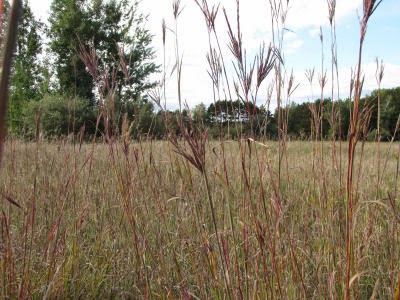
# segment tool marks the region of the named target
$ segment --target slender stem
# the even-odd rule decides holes
[[[346,300],[350,299],[350,286],[351,274],[354,264],[354,254],[352,245],[353,213],[353,209],[354,201],[353,197],[354,193],[353,188],[353,176],[354,162],[355,148],[358,140],[359,128],[359,103],[361,95],[362,86],[361,79],[361,73],[362,51],[364,38],[363,29],[360,40],[357,72],[355,86],[353,111],[350,122],[350,131],[348,155],[348,164],[346,188],[347,192],[347,209],[346,213],[347,217],[346,228],[346,258],[347,262],[345,292],[345,298]]]
[[[220,256],[221,258],[224,276],[225,283],[227,292],[228,292],[228,298],[231,299],[230,285],[229,284],[228,277],[227,268],[222,249],[220,242],[217,223],[216,219],[215,210],[215,209],[211,192],[209,181],[206,170],[204,170],[203,175],[205,180],[208,198],[208,201],[210,206],[213,223],[215,233]]]

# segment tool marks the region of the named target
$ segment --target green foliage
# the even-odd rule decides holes
[[[73,94],[93,100],[93,90],[94,84],[91,75],[87,72],[83,62],[80,61],[77,55],[77,51],[79,48],[79,40],[89,40],[92,36],[89,25],[90,21],[85,14],[84,9],[86,5],[86,1],[78,0],[54,0],[51,5],[51,13],[49,18],[50,30],[50,48],[55,55],[55,70],[57,74],[61,93]]]
[[[79,97],[71,98],[66,95],[58,94],[54,95],[45,95],[41,101],[30,101],[23,111],[24,117],[24,124],[23,133],[26,138],[32,138],[35,136],[36,128],[36,117],[38,110],[40,113],[40,127],[42,134],[45,138],[59,137],[66,136],[73,132],[77,134],[82,126],[85,126],[87,133],[94,133],[94,130],[96,122],[96,113],[88,101]]]
[[[275,128],[275,118],[271,113],[263,107],[259,107],[251,102],[236,101],[228,100],[220,100],[210,104],[205,113],[204,112],[202,117],[210,128],[209,135],[214,138],[222,137],[226,137],[235,139],[244,136],[250,136],[252,133],[257,136],[267,136],[271,138],[275,138],[277,132]]]
[[[311,135],[311,121],[312,117],[308,102],[297,105],[292,103],[289,109],[289,115],[288,132],[291,136],[302,139]]]
[[[141,128],[141,131],[145,133],[145,132],[149,132],[151,130],[153,119],[153,105],[150,103],[146,103],[140,107],[138,111],[139,121],[139,128]]]
[[[126,113],[128,117],[128,121],[133,124],[132,136],[138,139],[144,136],[150,136],[156,139],[164,138],[168,127],[168,132],[180,136],[179,120],[183,120],[183,126],[189,126],[189,117],[191,117],[195,128],[209,129],[208,137],[215,139],[222,137],[233,139],[250,136],[251,132],[251,120],[248,116],[246,107],[238,101],[220,101],[211,104],[207,107],[203,104],[196,105],[191,112],[183,111],[181,116],[180,111],[155,112],[152,104],[144,100],[127,101],[115,96],[113,102],[107,101],[105,113],[112,118],[113,133],[119,134],[122,123],[122,117]],[[61,136],[72,132],[72,127],[71,119],[67,117],[71,112],[71,97],[58,95],[54,96],[47,95],[43,101],[29,103],[24,112],[30,118],[32,125],[36,110],[40,107],[44,107],[43,114],[42,128],[45,136]],[[310,109],[310,103],[292,104],[293,105],[282,109],[289,115],[288,124],[288,136],[293,139],[310,140],[312,129],[312,115]],[[381,101],[381,132],[382,140],[389,140],[393,136],[400,109],[396,93],[398,89],[382,90]],[[258,112],[253,117],[253,132],[258,137],[265,137],[269,139],[276,139],[278,134],[277,125],[277,111],[273,114],[263,108],[255,107],[253,111]],[[86,99],[77,97],[75,133],[84,123],[86,135],[91,136],[95,133],[97,109]],[[335,112],[338,116],[336,122],[336,138],[347,139],[351,104],[350,100],[335,101]],[[371,96],[366,97],[361,103],[361,107],[369,106],[373,107],[369,131],[367,138],[372,141],[377,139],[377,99],[374,91]],[[332,103],[330,100],[324,100],[324,111],[323,126],[324,138],[331,138],[333,132],[330,124]],[[27,135],[32,137],[34,126],[27,127],[27,120],[25,116],[24,130]],[[99,132],[104,133],[104,118],[102,117],[99,124]],[[235,118],[232,112],[240,111],[241,115],[237,114]],[[315,104],[318,110],[320,102],[318,99]],[[53,128],[52,121],[57,122],[57,126]],[[217,117],[214,115],[217,107]]]
[[[206,124],[209,124],[209,120],[210,118],[206,107],[204,103],[200,103],[193,108],[192,113],[192,117],[195,123],[202,126]]]
[[[381,90],[381,122],[380,126],[381,130],[381,140],[386,141],[391,139],[395,132],[396,124],[399,117],[400,109],[400,87],[397,88]],[[311,134],[312,118],[311,112],[309,108],[312,103],[307,103],[297,104],[293,103],[290,107],[284,109],[289,111],[288,135],[294,138],[301,138],[299,139],[309,138]],[[343,100],[335,101],[336,127],[336,138],[347,139],[350,122],[350,114],[351,100]],[[360,101],[360,108],[368,107],[372,107],[371,119],[369,125],[369,130],[368,139],[370,140],[377,137],[378,94],[377,89]],[[324,99],[324,111],[323,126],[324,138],[330,137],[332,130],[330,122],[332,106],[332,101],[328,99]],[[317,110],[319,109],[320,101],[316,99],[315,104]]]
[[[144,136],[151,136],[154,138],[160,138],[164,135],[165,127],[162,121],[161,115],[154,112],[153,104],[149,102],[137,101],[136,103],[131,101],[125,101],[118,97],[114,97],[111,102],[108,97],[105,102],[105,110],[100,110],[102,114],[99,124],[99,128],[101,132],[105,132],[104,115],[105,113],[109,118],[109,130],[112,130],[113,134],[120,134],[124,116],[126,113],[127,121],[133,125],[131,135],[138,139]]]
[[[132,4],[125,0],[120,1],[84,0],[53,0],[51,7],[50,24],[51,50],[56,54],[56,69],[60,86],[62,92],[94,100],[93,90],[97,79],[95,73],[105,75],[109,83],[116,84],[118,97],[125,101],[139,98],[145,90],[154,85],[148,82],[148,76],[157,71],[157,66],[153,63],[154,53],[150,45],[152,38],[151,34],[143,27],[144,17],[137,13],[137,1]],[[78,57],[78,53],[82,50],[82,45],[88,53],[91,47],[95,49],[97,64],[88,70],[82,60]],[[117,70],[114,74],[110,70]]]
[[[9,131],[14,134],[20,131],[22,123],[22,108],[30,101],[37,101],[42,95],[42,91],[41,86],[43,82],[42,71],[42,67],[39,61],[39,57],[42,52],[42,44],[40,35],[43,29],[43,24],[36,21],[28,4],[25,0],[23,5],[22,18],[19,28],[17,44],[15,65],[11,82],[11,92],[9,110]]]
[[[250,119],[250,117],[259,114],[259,108],[251,102],[245,103],[238,100],[234,101],[226,100],[221,100],[211,104],[210,105],[207,110],[211,122],[219,121],[223,123],[228,122],[248,122]]]
[[[381,104],[381,138],[383,141],[391,139],[395,132],[396,124],[400,114],[400,87],[390,89],[382,89],[380,97],[381,97],[380,106]],[[365,100],[365,103],[373,106],[370,128],[372,131],[377,129],[378,102],[378,91],[374,90]],[[397,133],[397,138],[399,137],[399,133]]]

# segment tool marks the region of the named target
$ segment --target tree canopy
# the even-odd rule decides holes
[[[138,13],[138,2],[131,3],[126,0],[117,1],[89,0],[53,0],[49,19],[50,27],[50,47],[55,56],[55,65],[61,92],[78,96],[89,99],[94,100],[94,91],[95,79],[92,72],[110,73],[108,79],[117,85],[118,96],[125,100],[138,99],[144,91],[153,85],[148,79],[149,75],[157,71],[157,67],[153,61],[154,53],[151,47],[152,36],[149,31],[144,28],[144,16]],[[96,57],[98,70],[88,70],[87,65],[80,59],[79,54],[82,50],[89,52],[94,49]],[[111,75],[113,69],[117,69],[115,74]],[[117,67],[122,64],[121,68]]]
[[[112,86],[114,100],[112,109],[118,111],[119,116],[128,112],[130,120],[138,117],[133,111],[149,111],[140,107],[146,103],[146,91],[156,84],[149,79],[151,74],[158,71],[158,67],[154,62],[155,55],[151,46],[152,35],[145,27],[145,16],[138,11],[138,3],[125,0],[53,0],[47,25],[36,20],[29,6],[28,1],[24,1],[23,10],[19,32],[13,74],[11,81],[11,98],[8,118],[9,132],[17,135],[32,131],[36,110],[41,110],[43,123],[54,114],[54,106],[58,103],[67,110],[69,117],[64,119],[71,123],[77,123],[76,108],[72,106],[77,103],[87,102],[89,106],[85,105],[85,115],[88,116],[88,107],[93,111],[87,121],[92,125],[85,128],[92,134],[98,109],[99,91],[98,85]],[[70,132],[71,124],[62,124],[55,132],[64,134]],[[94,62],[95,70],[85,61],[85,57]],[[5,21],[9,3],[5,0]],[[52,112],[46,111],[51,107]]]
[[[38,101],[42,95],[42,91],[41,86],[43,82],[43,70],[38,58],[42,52],[43,46],[40,35],[43,33],[43,24],[39,22],[35,19],[27,1],[23,2],[23,8],[17,43],[16,55],[12,79],[11,80],[11,92],[9,112],[9,127],[11,132],[16,133],[22,128],[21,120],[22,108],[30,101]]]

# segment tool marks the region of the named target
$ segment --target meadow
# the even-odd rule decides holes
[[[151,136],[151,130],[134,133],[141,121],[137,112],[116,116],[117,84],[115,74],[121,71],[129,84],[129,69],[123,57],[113,66],[99,66],[95,45],[80,48],[78,55],[93,78],[97,118],[92,133],[85,133],[85,126],[77,125],[75,100],[61,115],[68,118],[66,126],[69,135],[45,136],[41,109],[36,110],[29,143],[10,134],[5,139],[8,93],[14,42],[18,25],[18,5],[13,5],[4,49],[2,75],[0,82],[0,176],[2,183],[0,190],[0,298],[78,299],[82,298],[169,299],[400,299],[400,252],[399,233],[400,211],[399,196],[400,146],[398,139],[400,120],[383,135],[381,115],[381,85],[385,67],[377,58],[376,80],[378,89],[371,105],[362,105],[364,79],[362,57],[364,40],[369,19],[382,1],[363,0],[363,13],[359,15],[360,30],[358,58],[349,83],[349,108],[347,112],[336,106],[340,97],[335,14],[336,0],[327,0],[327,15],[330,25],[331,61],[330,72],[324,68],[323,31],[320,27],[321,55],[321,74],[312,69],[304,71],[311,89],[316,84],[320,89],[320,98],[307,107],[311,113],[309,136],[299,136],[305,141],[292,141],[288,131],[291,97],[299,85],[285,64],[283,44],[290,1],[270,0],[272,41],[252,57],[248,56],[242,38],[239,0],[235,18],[218,6],[209,6],[207,0],[195,1],[204,18],[209,40],[210,51],[207,57],[215,104],[223,98],[236,99],[247,108],[244,121],[228,124],[228,135],[224,133],[225,124],[214,121],[206,125],[186,104],[181,88],[183,56],[179,50],[178,21],[182,9],[180,0],[173,0],[172,8],[175,26],[173,38],[176,61],[170,71],[166,65],[166,34],[171,30],[163,21],[162,31],[164,63],[160,70],[163,76],[153,90],[147,91],[147,101],[153,103],[165,127],[160,141]],[[269,113],[261,120],[250,107],[265,98],[264,108],[269,112],[271,101],[276,101],[276,136],[266,134]],[[172,114],[167,107],[166,82],[176,76],[178,110]],[[226,22],[229,56],[222,48],[216,28],[216,15],[223,15]],[[324,98],[329,92],[331,101],[329,112],[324,105]],[[226,66],[232,63],[235,73],[228,75]],[[228,138],[231,129],[236,132],[232,140]],[[213,130],[217,133],[213,138],[208,135]],[[128,99],[135,104],[139,99]]]
[[[0,175],[2,179],[1,252],[1,297],[44,298],[200,298],[290,299],[311,298],[344,298],[347,263],[346,254],[346,201],[347,143],[337,143],[333,161],[331,142],[287,141],[284,152],[278,142],[256,142],[250,139],[237,141],[205,141],[204,172],[200,171],[178,152],[175,144],[164,141],[146,141],[139,143],[75,144],[64,141],[28,143],[10,140],[5,144],[5,155]],[[358,299],[386,299],[394,297],[399,267],[399,229],[400,208],[397,201],[399,185],[399,144],[380,143],[381,158],[377,160],[377,143],[359,142],[355,154],[354,216],[351,245],[354,256],[351,267],[353,274],[350,284],[353,296]],[[180,149],[190,153],[188,142],[178,140]]]

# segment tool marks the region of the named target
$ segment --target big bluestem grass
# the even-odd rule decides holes
[[[353,103],[350,121],[348,155],[348,161],[346,185],[346,199],[347,203],[346,214],[346,258],[347,262],[346,277],[346,287],[345,298],[350,300],[351,294],[350,283],[352,280],[352,276],[356,276],[354,267],[355,263],[353,233],[353,222],[355,201],[354,194],[354,163],[355,149],[362,130],[363,124],[366,120],[365,116],[360,111],[360,103],[364,80],[362,76],[362,52],[369,19],[373,13],[382,1],[377,2],[373,0],[363,0],[363,15],[360,21],[360,32],[359,53],[356,73],[354,79],[354,86]]]
[[[364,2],[365,10],[361,21],[360,60],[351,84],[352,114],[349,143],[340,143],[338,150],[335,140],[326,141],[321,121],[328,118],[333,125],[337,120],[338,138],[342,137],[340,122],[341,114],[333,107],[330,117],[323,113],[323,102],[312,107],[312,141],[289,141],[287,130],[292,118],[287,107],[297,86],[295,78],[285,65],[283,35],[287,12],[286,2],[270,0],[273,35],[272,41],[261,45],[255,57],[249,57],[242,37],[239,0],[234,17],[220,6],[211,6],[205,1],[195,1],[203,15],[209,35],[209,75],[216,103],[222,97],[236,97],[248,108],[264,93],[268,102],[277,100],[278,142],[256,137],[253,131],[234,140],[226,139],[221,129],[218,140],[210,140],[207,129],[193,117],[184,102],[178,99],[181,115],[166,111],[166,75],[175,77],[179,98],[184,99],[181,90],[184,58],[179,50],[179,15],[185,13],[179,0],[173,2],[175,57],[173,72],[164,67],[161,85],[149,94],[160,110],[166,125],[176,118],[177,129],[166,127],[166,141],[151,140],[147,135],[135,141],[130,137],[138,124],[125,116],[118,120],[114,111],[115,71],[120,70],[129,78],[129,71],[121,57],[113,66],[99,66],[95,48],[82,44],[79,54],[94,78],[99,98],[98,131],[104,138],[104,143],[84,142],[81,129],[79,147],[64,140],[46,144],[39,137],[39,118],[36,143],[9,140],[6,145],[4,168],[0,169],[2,201],[0,221],[1,298],[189,298],[288,299],[392,298],[399,294],[399,209],[398,198],[400,149],[395,143],[397,128],[390,143],[369,143],[365,141],[371,109],[359,107],[362,86],[361,55],[367,21],[378,4]],[[338,79],[334,13],[335,1],[328,1],[332,43],[331,81]],[[216,18],[224,19],[235,72],[232,79],[227,71],[228,62],[217,26]],[[318,78],[313,69],[306,72],[310,86],[319,78],[322,102],[330,75],[322,68]],[[167,34],[167,23],[162,24],[165,58]],[[378,87],[383,75],[383,67],[378,66]],[[100,120],[104,125],[104,132],[99,130]],[[250,117],[254,127],[259,120]],[[347,160],[349,169],[340,167]],[[242,125],[234,123],[231,130]],[[343,177],[348,180],[345,190]]]
[[[122,144],[114,149],[115,160],[111,159],[109,145],[84,143],[75,153],[72,144],[61,142],[49,145],[45,143],[27,144],[16,141],[7,143],[5,161],[1,176],[6,179],[4,192],[18,202],[23,209],[13,208],[2,217],[2,291],[8,295],[54,296],[123,297],[185,297],[189,295],[205,298],[227,295],[222,263],[226,266],[232,298],[256,295],[265,298],[306,298],[318,295],[340,299],[345,278],[341,273],[345,271],[345,240],[337,212],[332,216],[320,208],[318,192],[312,190],[313,171],[309,164],[309,155],[313,145],[303,142],[288,142],[288,161],[291,181],[282,180],[279,199],[277,184],[279,145],[275,142],[240,142],[225,142],[223,150],[219,142],[207,142],[205,146],[205,163],[209,186],[207,191],[204,175],[182,155],[175,152],[175,146],[161,141],[130,143],[127,158]],[[390,297],[397,283],[398,249],[397,222],[399,210],[395,194],[397,166],[393,159],[398,150],[385,143],[381,145],[388,160],[381,185],[382,190],[390,191],[390,198],[374,201],[375,185],[367,184],[376,178],[375,144],[365,143],[363,158],[363,170],[360,175],[358,207],[355,213],[354,243],[357,247],[355,258],[364,264],[359,287],[359,296],[369,298],[378,280],[377,297]],[[330,197],[340,197],[338,178],[328,163],[326,171]],[[220,256],[208,199],[210,193],[212,198],[218,233],[223,257]],[[329,242],[335,245],[330,254],[336,262],[328,277],[328,257],[324,244]],[[246,158],[242,167],[242,152],[249,151],[250,146],[253,160]],[[373,207],[377,207],[373,222],[370,214]],[[327,235],[325,228],[331,228],[333,234]],[[341,154],[345,158],[347,146]],[[326,151],[332,150],[327,142]],[[248,175],[248,168],[254,170]],[[369,251],[364,255],[366,245]]]

